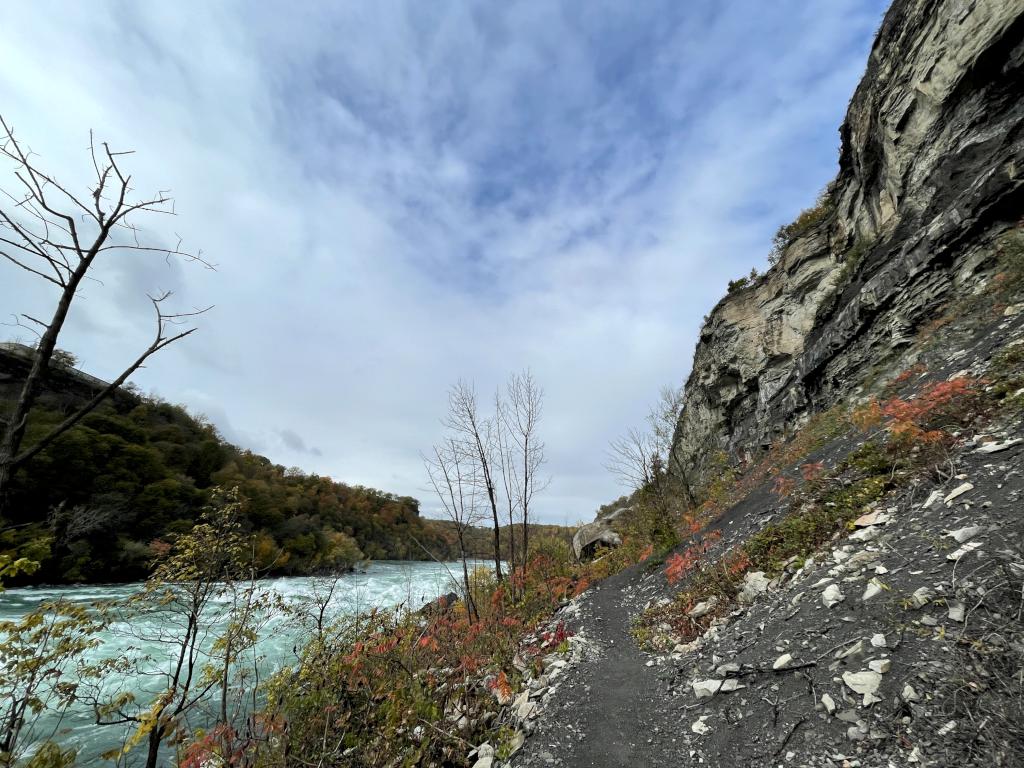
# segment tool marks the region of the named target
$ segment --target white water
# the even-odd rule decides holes
[[[461,566],[419,562],[374,562],[363,572],[342,577],[330,608],[332,618],[360,613],[375,607],[394,607],[401,604],[414,610],[443,594],[456,590],[449,573],[459,573]],[[52,737],[65,748],[73,747],[79,750],[78,766],[101,765],[100,754],[119,745],[126,734],[122,726],[96,726],[91,712],[84,707],[74,707],[60,720],[53,716],[40,718],[33,730],[35,737],[41,739]],[[85,605],[100,601],[123,599],[138,591],[141,584],[12,589],[0,594],[0,620],[16,620],[42,603],[59,599]],[[265,679],[276,670],[294,661],[293,649],[303,644],[301,633],[283,619],[269,622],[257,647],[261,657],[261,678]],[[302,576],[269,580],[262,585],[288,600],[301,600],[312,595],[311,580]],[[90,655],[90,660],[115,658],[127,651],[131,641],[114,629]],[[147,647],[134,641],[138,653],[166,655],[169,647],[157,644]],[[137,685],[133,690],[142,702],[146,697],[146,691]],[[150,632],[161,627],[155,626],[145,628]]]

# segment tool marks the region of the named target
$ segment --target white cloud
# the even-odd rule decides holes
[[[553,481],[541,511],[548,520],[573,522],[620,493],[602,466],[606,442],[640,420],[660,385],[684,380],[701,317],[718,299],[728,279],[763,264],[771,230],[805,206],[834,171],[838,124],[865,60],[882,5],[843,0],[832,3],[644,4],[461,3],[445,6],[396,1],[370,4],[37,3],[0,6],[0,104],[6,116],[66,181],[84,182],[87,130],[137,152],[130,162],[142,188],[172,187],[180,216],[153,236],[180,234],[220,265],[216,273],[153,261],[108,263],[83,300],[64,342],[99,375],[111,375],[147,338],[144,291],[171,287],[186,306],[217,305],[196,336],[160,355],[138,378],[139,385],[204,412],[228,435],[283,463],[425,499],[419,453],[437,439],[446,386],[465,376],[489,392],[512,370],[531,366],[547,391],[545,431]],[[7,266],[0,265],[0,310],[40,312],[47,293]]]

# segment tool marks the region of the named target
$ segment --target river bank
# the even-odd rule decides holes
[[[389,609],[402,606],[415,610],[453,589],[449,569],[461,568],[461,564],[400,561],[377,561],[369,564],[364,571],[347,574],[341,577],[327,607],[326,618],[331,621],[377,609]],[[102,753],[119,746],[123,740],[123,728],[96,726],[93,710],[79,703],[60,715],[44,713],[33,725],[29,740],[55,739],[62,747],[78,750],[80,766],[94,764]],[[142,591],[142,583],[131,584],[33,587],[13,589],[0,593],[0,621],[15,622],[44,604],[58,601],[85,608],[101,603],[122,603]],[[297,652],[309,641],[302,629],[287,620],[287,614],[281,613],[266,623],[256,647],[261,677],[267,678],[282,667],[295,662]],[[82,663],[93,664],[118,658],[129,652],[151,657],[156,665],[169,648],[155,642],[145,646],[133,641],[141,634],[156,637],[163,628],[149,616],[144,626],[125,627],[112,624],[98,639],[98,644],[84,655]],[[317,585],[314,579],[307,577],[285,577],[265,580],[260,585],[286,603],[298,603],[312,597]],[[148,691],[144,681],[135,681],[128,691],[141,698],[156,693]],[[194,725],[199,728],[206,713],[199,710]],[[107,690],[113,690],[121,681],[107,681]]]

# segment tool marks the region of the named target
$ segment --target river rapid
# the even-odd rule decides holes
[[[364,571],[343,576],[330,605],[329,616],[334,618],[361,613],[374,608],[389,608],[402,605],[415,610],[441,595],[457,590],[451,575],[461,573],[461,564],[380,561],[371,563]],[[52,738],[65,748],[78,749],[78,766],[106,765],[99,755],[120,745],[126,732],[119,726],[96,726],[92,711],[83,706],[74,706],[60,718],[45,714],[33,725],[32,738],[39,740]],[[0,594],[0,620],[16,620],[42,603],[59,599],[83,605],[126,598],[140,590],[141,584],[121,584],[11,589]],[[304,644],[302,632],[282,616],[271,619],[262,632],[257,650],[260,656],[260,678],[264,679],[295,660],[295,650]],[[114,628],[100,637],[100,645],[88,654],[87,660],[112,659],[129,652],[151,655],[157,664],[168,655],[168,646],[155,643],[149,648]],[[300,601],[313,595],[313,580],[302,576],[266,580],[261,585],[287,601]],[[145,628],[149,635],[174,628],[154,625]],[[143,687],[134,687],[133,691],[143,702],[149,694]]]

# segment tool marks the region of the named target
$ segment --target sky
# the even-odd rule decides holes
[[[837,170],[838,129],[887,4],[873,0],[610,1],[424,2],[61,2],[17,0],[0,4],[0,112],[55,177],[87,195],[89,134],[135,154],[125,158],[140,193],[170,188],[177,216],[136,220],[148,242],[185,245],[216,264],[216,271],[136,253],[110,254],[78,298],[60,342],[92,374],[111,379],[149,343],[152,330],[146,292],[172,289],[177,309],[212,306],[193,335],[156,356],[132,379],[142,388],[209,418],[227,439],[284,465],[421,499],[426,513],[438,507],[429,496],[420,455],[441,438],[447,389],[460,378],[473,382],[485,402],[512,372],[529,368],[544,388],[543,438],[551,484],[535,506],[540,521],[571,524],[591,519],[597,507],[626,491],[605,468],[608,442],[642,422],[662,385],[680,386],[688,374],[702,318],[724,293],[728,280],[765,266],[772,234],[812,201]],[[39,279],[0,262],[0,322],[14,313],[45,314],[55,295]],[[0,339],[31,339],[22,329],[0,326]],[[11,168],[0,165],[0,188],[13,190]]]

